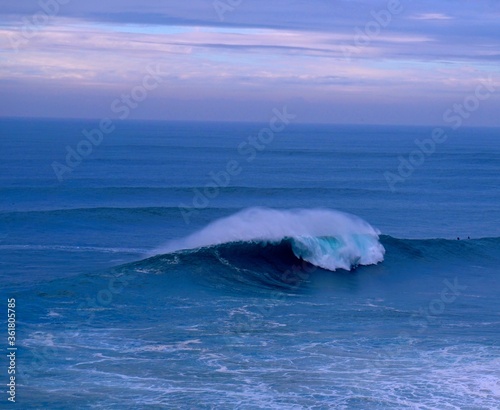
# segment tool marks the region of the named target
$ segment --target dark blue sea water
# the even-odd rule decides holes
[[[445,129],[447,140],[431,143],[433,127],[334,126],[288,124],[272,135],[265,130],[266,124],[127,122],[93,145],[83,143],[82,130],[92,130],[97,121],[27,120],[0,121],[0,301],[7,317],[7,298],[16,298],[17,406],[23,409],[452,409],[498,409],[500,404],[500,143],[500,129]],[[0,376],[3,385],[7,385],[7,323],[4,319]],[[6,387],[0,405],[8,409]],[[79,149],[82,155],[68,158],[67,153]]]

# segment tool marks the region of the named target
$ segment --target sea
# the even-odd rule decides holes
[[[299,124],[277,112],[261,123],[127,121],[111,124],[107,121],[16,118],[0,120],[0,304],[3,314],[0,408],[39,409],[431,409],[500,409],[500,128],[451,127]],[[14,396],[9,372],[11,348],[15,351]],[[16,321],[7,318],[10,304]]]

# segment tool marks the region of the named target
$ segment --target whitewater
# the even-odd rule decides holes
[[[380,232],[358,217],[337,211],[322,209],[307,210],[303,209],[291,210],[278,210],[262,208],[250,208],[228,217],[217,220],[201,230],[183,239],[172,241],[153,252],[157,253],[169,253],[186,249],[193,249],[223,244],[239,242],[263,242],[278,243],[287,239],[291,240],[294,254],[298,257],[319,267],[333,271],[340,269],[348,270],[359,265],[368,265],[382,262],[385,251],[379,240]]]

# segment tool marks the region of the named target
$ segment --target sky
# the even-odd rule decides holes
[[[286,106],[299,122],[377,124],[440,125],[447,111],[465,103],[466,125],[500,126],[500,1],[494,0],[265,0],[26,0],[20,1],[0,0],[0,117],[101,118],[177,120],[267,121],[274,109]]]

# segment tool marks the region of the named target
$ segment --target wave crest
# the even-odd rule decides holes
[[[278,243],[286,239],[290,239],[292,244],[292,250],[297,257],[319,267],[330,270],[343,269],[349,270],[358,265],[365,265],[376,264],[383,261],[385,250],[379,241],[379,232],[365,221],[356,216],[338,211],[323,209],[310,209],[280,210],[264,208],[249,208],[228,217],[215,221],[199,231],[185,238],[169,242],[165,246],[158,249],[155,253],[170,253],[182,250],[201,248],[236,242],[263,242]]]
[[[360,265],[369,265],[378,263],[382,261],[384,256],[385,250],[376,237],[368,235],[344,235],[340,237],[303,237],[293,238],[292,243],[292,250],[296,256],[314,265],[330,270],[334,271],[339,268],[349,270],[353,267]]]

